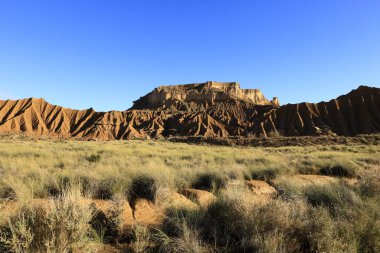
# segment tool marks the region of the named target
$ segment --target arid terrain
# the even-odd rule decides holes
[[[328,102],[280,105],[278,97],[268,100],[258,89],[241,89],[238,83],[205,82],[196,84],[161,86],[134,102],[133,107],[125,111],[96,112],[92,109],[75,110],[52,105],[42,99],[0,100],[0,252],[12,253],[163,252],[183,253],[266,252],[345,252],[380,252],[380,89],[363,86]]]
[[[30,136],[90,140],[107,140],[188,137],[200,137],[217,138],[241,137],[314,136],[354,136],[360,134],[370,134],[380,132],[380,88],[361,86],[357,89],[328,102],[291,104],[280,106],[280,101],[276,97],[271,100],[266,99],[259,89],[240,89],[240,85],[235,82],[230,83],[208,82],[197,84],[162,86],[134,102],[131,109],[124,111],[96,112],[91,108],[87,110],[75,110],[53,105],[42,99],[31,98],[27,99],[0,101],[0,133],[22,133]]]
[[[0,253],[380,253],[380,0],[362,1],[310,1],[300,0],[222,1],[216,0],[66,1],[0,0]]]
[[[256,147],[200,145],[153,140],[137,141],[91,142],[71,140],[43,140],[15,135],[1,135],[0,144],[0,252],[274,252],[380,252],[380,146],[373,144],[322,145],[275,147]]]

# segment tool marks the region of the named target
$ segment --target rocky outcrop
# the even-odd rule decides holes
[[[267,100],[259,89],[241,89],[239,83],[235,82],[220,82],[208,81],[210,82],[192,84],[168,86],[160,86],[145,96],[134,102],[132,109],[158,109],[183,110],[185,104],[188,105],[186,110],[193,108],[196,110],[197,106],[202,105],[205,107],[209,107],[218,103],[222,103],[233,100],[243,100],[258,105],[268,105],[279,106],[279,102],[277,96],[271,101]]]
[[[237,83],[222,83],[208,82],[200,84],[160,87],[137,101],[131,109],[124,111],[96,112],[92,108],[85,110],[75,110],[53,105],[42,99],[28,98],[30,99],[0,101],[0,133],[15,133],[41,137],[111,140],[121,139],[166,138],[172,136],[201,136],[213,138],[221,138],[235,136],[273,136],[338,135],[351,136],[359,134],[368,134],[380,132],[380,89],[362,86],[348,94],[329,101],[315,104],[310,103],[290,104],[279,107],[275,100],[269,101],[258,91],[242,90]],[[166,96],[160,100],[158,96]]]

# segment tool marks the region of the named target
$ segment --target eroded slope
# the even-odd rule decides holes
[[[346,95],[337,98],[328,102],[314,103],[289,104],[279,107],[278,100],[269,101],[261,94],[257,100],[251,99],[258,96],[257,92],[250,98],[244,97],[242,92],[237,90],[235,84],[222,83],[222,86],[209,87],[207,91],[202,90],[204,86],[198,86],[194,89],[185,85],[178,89],[159,87],[160,91],[171,92],[171,97],[156,103],[149,102],[149,94],[137,101],[132,109],[124,111],[96,112],[92,109],[84,110],[74,110],[50,104],[44,100],[32,98],[28,99],[0,101],[0,133],[20,133],[36,136],[47,136],[61,138],[96,139],[105,140],[143,138],[151,137],[188,136],[222,137],[239,136],[265,136],[273,134],[288,136],[321,135],[350,135],[380,133],[380,89],[362,86]],[[209,94],[218,94],[226,99],[215,99],[217,95],[210,100],[185,98],[181,95],[185,90],[192,98]],[[181,99],[172,98],[176,93]]]

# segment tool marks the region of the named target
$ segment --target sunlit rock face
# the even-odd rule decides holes
[[[241,89],[239,83],[235,82],[221,82],[209,81],[204,83],[198,83],[181,85],[165,86],[160,86],[145,96],[134,102],[133,109],[148,109],[162,107],[167,108],[174,104],[179,102],[184,103],[206,104],[211,105],[215,103],[220,103],[232,100],[243,100],[258,105],[272,105],[278,107],[279,103],[277,96],[271,100],[266,99],[259,89]]]

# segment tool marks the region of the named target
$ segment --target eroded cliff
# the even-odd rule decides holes
[[[259,89],[241,89],[239,83],[235,82],[223,82],[207,81],[209,82],[181,85],[165,86],[161,86],[155,89],[143,97],[136,101],[131,109],[163,109],[180,110],[186,105],[188,105],[186,111],[194,107],[195,111],[201,105],[209,107],[218,103],[224,103],[233,100],[241,100],[258,105],[268,105],[279,106],[279,102],[277,96],[270,101],[266,99]]]
[[[94,139],[105,140],[123,139],[164,138],[172,136],[194,136],[217,137],[244,136],[262,136],[281,135],[288,136],[321,135],[340,135],[351,136],[359,134],[368,134],[380,132],[380,89],[362,86],[348,94],[329,101],[315,104],[311,103],[290,104],[279,107],[277,100],[268,101],[258,90],[242,90],[237,83],[226,83],[206,82],[208,83],[174,86],[162,86],[136,101],[131,109],[124,111],[96,112],[92,109],[84,110],[75,110],[52,105],[44,100],[32,98],[28,99],[0,101],[0,133],[20,133],[38,137],[45,136],[60,138]]]

